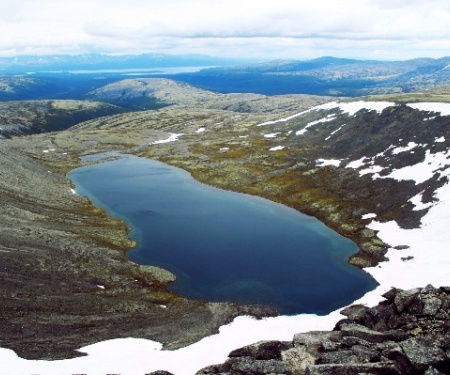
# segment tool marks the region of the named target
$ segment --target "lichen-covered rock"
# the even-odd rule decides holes
[[[280,359],[282,351],[288,349],[292,347],[292,343],[276,341],[261,341],[261,342],[238,349],[232,351],[229,355],[229,357],[239,357],[248,356],[259,360]]]
[[[341,326],[341,331],[344,336],[349,336],[358,338],[366,341],[372,343],[380,343],[386,341],[400,341],[404,340],[410,336],[406,333],[399,330],[392,330],[384,332],[379,332],[358,324],[345,324]]]
[[[399,313],[403,312],[405,309],[409,307],[409,306],[417,295],[420,290],[417,288],[406,291],[401,291],[395,294],[394,303]]]
[[[371,374],[431,375],[450,374],[450,289],[446,287],[438,288],[430,286],[405,291],[393,288],[383,296],[387,299],[371,308],[359,305],[351,306],[342,311],[346,318],[339,321],[333,331],[315,331],[296,334],[291,342],[264,341],[233,351],[225,364],[208,367],[197,373],[204,375],[210,374],[235,375],[247,374],[344,375]]]
[[[430,366],[426,372],[425,371],[424,375],[443,375],[445,374],[441,372],[435,368]]]
[[[282,360],[287,364],[290,371],[294,374],[301,374],[305,373],[306,369],[310,366],[314,365],[319,355],[305,346],[299,346],[290,349],[282,353]]]
[[[416,370],[421,371],[425,371],[430,365],[435,366],[443,366],[445,359],[445,354],[442,349],[433,345],[423,345],[418,339],[412,338],[399,343],[409,361],[413,365]]]
[[[293,343],[294,347],[297,347],[301,345],[309,347],[315,347],[318,349],[329,347],[334,347],[340,341],[341,335],[339,332],[335,332],[319,331],[315,331],[311,332],[294,334]]]
[[[312,366],[306,371],[306,375],[350,375],[369,374],[392,375],[399,375],[401,374],[396,368],[395,364],[391,362],[384,362],[382,363],[358,364],[336,364],[316,365]]]

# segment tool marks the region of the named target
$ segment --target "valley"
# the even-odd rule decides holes
[[[394,249],[414,264],[406,243],[389,243],[372,224],[395,222],[403,231],[420,228],[424,217],[439,202],[437,191],[448,184],[450,135],[448,108],[432,106],[417,109],[415,103],[450,102],[450,90],[445,86],[407,93],[393,93],[356,98],[302,94],[276,95],[213,92],[163,77],[119,80],[93,89],[77,100],[47,100],[7,101],[0,103],[0,155],[1,213],[0,217],[1,299],[1,347],[13,349],[22,357],[33,359],[57,359],[78,356],[77,348],[112,338],[131,337],[160,341],[166,349],[178,349],[211,335],[238,316],[251,315],[258,318],[276,315],[276,311],[267,307],[193,301],[171,293],[166,286],[173,276],[161,269],[133,265],[123,254],[134,245],[127,235],[130,228],[92,205],[87,199],[72,193],[73,187],[65,176],[69,171],[82,165],[80,156],[102,152],[118,151],[164,162],[190,172],[195,179],[208,185],[267,198],[315,217],[340,234],[354,241],[360,250],[348,260],[356,267],[375,270],[389,261],[388,252]],[[418,176],[413,167],[422,164],[430,166],[428,174]]]

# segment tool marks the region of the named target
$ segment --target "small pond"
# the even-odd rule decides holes
[[[377,285],[375,280],[367,273],[348,264],[345,260],[358,249],[354,243],[336,233],[317,220],[282,205],[260,198],[213,188],[194,180],[189,173],[157,161],[125,155],[116,160],[89,165],[72,171],[67,175],[75,183],[77,193],[88,196],[96,205],[102,207],[110,214],[126,221],[133,229],[129,236],[139,244],[128,252],[129,259],[135,263],[161,266],[176,274],[177,280],[170,285],[171,290],[185,297],[210,301],[225,301],[276,306],[282,314],[316,313],[325,314],[354,301]]]

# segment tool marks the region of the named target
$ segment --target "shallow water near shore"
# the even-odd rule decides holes
[[[120,159],[82,167],[72,171],[67,175],[76,185],[77,193],[88,196],[96,205],[102,207],[110,214],[126,221],[133,229],[129,236],[139,244],[128,253],[129,259],[135,263],[156,265],[171,270],[178,278],[170,286],[171,290],[186,297],[208,301],[222,301],[270,305],[279,309],[280,313],[288,315],[303,313],[325,314],[350,303],[376,287],[377,283],[369,274],[348,264],[346,258],[357,251],[356,245],[325,226],[319,221],[282,205],[260,198],[218,189],[199,183],[183,170],[152,160],[129,156],[125,156]]]

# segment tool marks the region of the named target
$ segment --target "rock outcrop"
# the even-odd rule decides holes
[[[316,375],[391,374],[450,374],[450,288],[446,287],[435,288],[430,285],[425,287],[408,290],[392,289],[383,295],[386,300],[371,308],[361,305],[353,305],[341,311],[346,318],[338,322],[333,331],[297,333],[291,342],[267,341],[261,342],[232,351],[229,355],[229,359],[223,364],[209,366],[197,372],[198,375],[221,374],[225,375],[258,374],[301,374]]]

